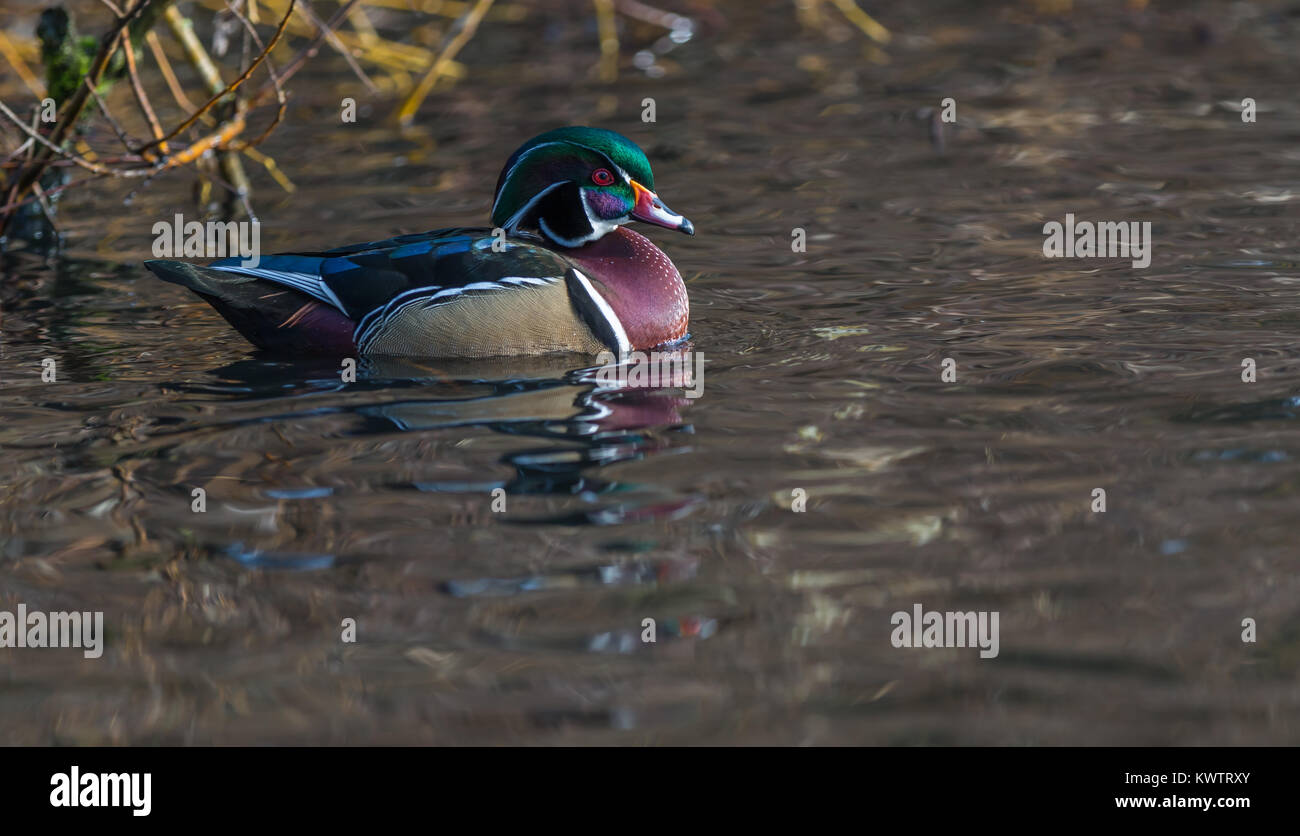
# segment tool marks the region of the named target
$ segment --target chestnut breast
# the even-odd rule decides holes
[[[624,227],[620,227],[584,247],[561,251],[587,276],[597,283],[597,288],[619,318],[634,349],[645,350],[680,339],[688,332],[689,304],[685,286],[677,269],[670,259],[646,237]]]

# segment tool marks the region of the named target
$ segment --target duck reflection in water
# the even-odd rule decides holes
[[[591,356],[570,355],[456,360],[397,358],[364,358],[357,362],[355,382],[341,383],[337,364],[304,366],[272,360],[249,360],[219,369],[217,375],[246,384],[240,389],[257,391],[269,376],[274,376],[278,394],[284,394],[284,372],[292,370],[303,377],[289,388],[318,393],[322,390],[373,391],[378,397],[329,410],[354,413],[362,419],[357,436],[391,432],[392,428],[414,433],[483,427],[497,433],[550,442],[519,447],[499,459],[514,468],[514,478],[501,481],[446,481],[409,483],[406,487],[426,492],[569,496],[580,498],[589,507],[557,516],[535,517],[511,514],[502,521],[517,524],[606,525],[682,517],[703,500],[658,486],[605,480],[591,474],[599,469],[664,453],[689,452],[672,437],[693,432],[680,413],[700,392],[698,366],[689,343],[659,353],[662,373],[632,376],[615,364],[595,365]],[[394,394],[415,390],[419,397],[393,398]]]

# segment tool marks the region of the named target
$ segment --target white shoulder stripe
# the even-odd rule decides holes
[[[625,358],[632,352],[633,347],[620,320],[606,300],[595,290],[590,281],[583,273],[575,268],[573,272],[583,288],[609,325],[617,342],[620,360]]]

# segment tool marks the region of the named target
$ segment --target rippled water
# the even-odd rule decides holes
[[[1286,4],[1168,3],[1141,13],[1083,3],[1067,21],[1035,16],[1026,4],[909,3],[881,18],[899,34],[879,64],[855,33],[797,33],[788,4],[708,19],[657,80],[630,71],[613,87],[588,80],[594,36],[574,19],[529,45],[530,27],[488,26],[463,57],[482,76],[431,98],[415,132],[393,133],[378,102],[355,125],[339,126],[336,99],[357,85],[327,57],[267,149],[299,188],[292,196],[258,179],[265,249],[307,248],[482,221],[501,162],[523,138],[563,123],[599,124],[622,131],[649,150],[660,195],[697,224],[697,237],[651,232],[689,280],[693,348],[706,356],[702,398],[674,389],[619,391],[596,387],[583,359],[362,364],[356,384],[342,384],[335,364],[259,356],[203,302],[142,272],[154,222],[191,206],[185,177],[155,183],[125,208],[111,194],[66,212],[73,257],[58,265],[10,255],[3,274],[0,609],[104,610],[110,637],[102,660],[67,651],[0,650],[0,739],[7,743],[1296,743],[1300,649],[1296,535],[1300,447],[1297,55],[1300,21]],[[1043,258],[1043,225],[1065,217],[1152,222],[1153,263]],[[1000,612],[1000,655],[984,661],[974,649],[894,649],[890,614],[924,608]],[[956,98],[956,126],[933,121],[942,97]],[[1247,95],[1258,101],[1258,122],[1244,124],[1236,110]],[[58,382],[40,382],[45,357],[58,358]],[[643,97],[656,98],[658,122],[640,122]],[[356,619],[357,642],[340,642],[341,619]],[[641,642],[642,619],[657,619],[658,642]],[[1242,643],[1242,619],[1257,620],[1258,643]],[[207,513],[191,512],[194,487],[207,490]],[[807,252],[791,252],[792,229],[806,230]],[[1257,382],[1242,382],[1242,359],[1256,361]],[[1106,490],[1106,513],[1092,511],[1094,489]],[[493,513],[493,489],[504,488],[507,510]],[[943,360],[955,360],[956,382],[940,379]]]

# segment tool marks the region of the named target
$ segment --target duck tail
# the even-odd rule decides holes
[[[143,265],[160,279],[186,287],[204,299],[250,342],[262,349],[280,352],[345,355],[356,351],[353,336],[356,322],[332,306],[286,286],[261,278],[174,261],[148,260]]]

